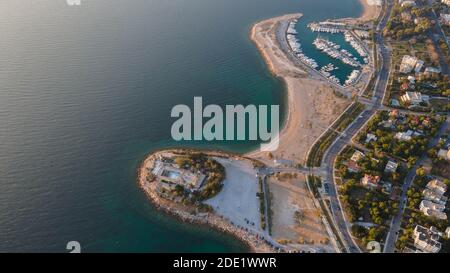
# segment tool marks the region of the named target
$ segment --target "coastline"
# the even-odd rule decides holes
[[[144,192],[152,204],[156,209],[175,217],[184,222],[192,224],[207,225],[219,231],[232,236],[244,243],[249,248],[250,252],[257,253],[267,253],[274,252],[274,250],[267,242],[253,234],[235,226],[225,219],[213,212],[197,213],[195,212],[195,207],[187,206],[165,199],[157,195],[155,191],[154,184],[147,182],[146,175],[149,165],[155,155],[162,152],[174,152],[178,153],[193,152],[198,152],[197,150],[191,149],[166,149],[153,152],[147,156],[138,168],[138,185]],[[219,151],[201,151],[209,156],[232,158],[240,158],[248,160],[253,160],[251,159],[242,157],[238,155]]]
[[[338,97],[334,95],[335,89],[328,83],[320,79],[309,77],[308,73],[297,66],[288,58],[278,43],[276,37],[276,29],[280,23],[295,19],[301,19],[302,14],[296,13],[268,19],[255,23],[251,29],[249,34],[250,38],[257,48],[273,76],[282,79],[286,86],[287,98],[287,112],[285,121],[279,135],[279,146],[277,150],[273,152],[268,157],[268,153],[258,151],[258,150],[247,153],[246,156],[260,160],[269,165],[273,164],[269,158],[270,157],[285,159],[302,165],[305,161],[309,146],[311,146],[317,137],[323,132],[324,128],[328,127],[349,104],[347,100]]]
[[[322,80],[309,76],[307,72],[298,67],[288,59],[281,49],[272,32],[281,21],[302,18],[302,13],[295,13],[272,18],[255,23],[250,30],[249,36],[259,52],[272,75],[283,80],[287,94],[287,107],[286,117],[280,132],[279,138],[280,146],[272,155],[256,150],[240,155],[219,151],[201,151],[208,155],[231,157],[238,157],[248,160],[257,160],[268,165],[273,165],[272,157],[287,159],[302,165],[306,159],[309,148],[322,133],[344,110],[351,102],[336,96],[334,88],[328,83]],[[151,152],[138,167],[138,185],[145,193],[151,202],[157,209],[176,217],[185,222],[211,226],[219,231],[232,235],[249,247],[251,252],[274,252],[273,248],[263,240],[248,232],[235,226],[225,219],[214,213],[201,213],[194,215],[187,210],[179,207],[176,203],[162,198],[157,195],[146,180],[145,174],[150,160],[156,152]],[[363,7],[363,11],[359,18],[346,18],[340,19],[356,22],[364,22],[376,18],[382,8],[369,5],[366,0],[358,0]],[[165,149],[164,151],[191,151],[195,149],[178,149]]]
[[[375,19],[379,14],[382,8],[375,5],[369,5],[368,0],[358,0],[362,6],[363,8],[362,14],[357,19],[361,21],[365,21]]]

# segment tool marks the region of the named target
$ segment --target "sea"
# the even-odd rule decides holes
[[[137,185],[137,168],[148,153],[163,148],[187,146],[202,149],[218,149],[242,153],[255,149],[258,143],[241,141],[211,143],[204,141],[182,143],[172,140],[170,130],[173,119],[169,116],[173,106],[179,104],[193,105],[193,96],[202,96],[204,104],[246,104],[267,105],[278,104],[285,110],[285,91],[283,83],[271,75],[248,35],[252,24],[260,20],[289,13],[304,13],[297,27],[305,53],[325,64],[329,58],[318,51],[310,44],[318,36],[305,27],[307,23],[332,18],[353,17],[361,15],[362,7],[358,0],[82,0],[78,1],[56,0],[1,0],[0,8],[0,252],[67,252],[68,241],[79,241],[82,252],[247,252],[247,247],[237,239],[204,226],[184,223],[155,209]],[[351,72],[351,68],[340,66],[339,73]]]

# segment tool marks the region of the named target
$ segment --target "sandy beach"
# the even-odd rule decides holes
[[[266,152],[256,151],[240,156],[210,151],[205,153],[213,157],[226,157],[222,165],[229,165],[226,169],[235,168],[239,169],[237,173],[227,175],[225,191],[208,201],[211,206],[218,211],[210,213],[197,213],[194,207],[185,206],[169,200],[161,198],[155,191],[155,185],[147,181],[146,174],[151,167],[151,162],[154,154],[148,156],[138,170],[138,183],[156,207],[189,223],[207,224],[221,231],[232,234],[247,244],[253,252],[274,252],[272,245],[279,245],[274,239],[286,239],[298,246],[293,249],[305,249],[306,244],[315,244],[319,243],[321,252],[333,252],[333,248],[328,241],[330,233],[323,225],[319,211],[313,205],[313,198],[307,190],[304,178],[286,182],[282,182],[274,180],[270,182],[276,201],[273,208],[276,213],[274,221],[274,237],[263,238],[267,235],[255,229],[259,220],[253,212],[258,208],[255,196],[256,185],[252,180],[254,173],[250,172],[251,168],[238,168],[233,162],[237,160],[248,160],[264,162],[268,165],[273,165],[273,159],[284,159],[300,164],[305,164],[307,153],[315,141],[344,110],[352,101],[336,95],[336,90],[329,82],[309,74],[303,69],[292,62],[283,50],[277,39],[277,29],[280,23],[300,18],[302,14],[296,13],[269,19],[256,23],[250,31],[250,37],[256,46],[272,74],[284,81],[286,85],[288,109],[286,121],[279,135],[279,148],[270,154]],[[381,8],[367,4],[367,0],[359,0],[364,8],[363,14],[358,18],[348,18],[342,19],[362,22],[370,20],[377,16]],[[303,219],[300,225],[294,221],[293,215],[300,210]],[[248,173],[247,183],[243,183],[240,178]],[[248,222],[255,223],[255,228],[250,227]],[[241,188],[239,194],[235,194],[236,189]],[[249,200],[233,200],[239,197]],[[245,206],[245,210],[235,213],[236,210],[240,210]],[[299,195],[304,197],[299,199]]]
[[[301,17],[301,14],[290,14],[262,21],[254,25],[251,31],[250,36],[260,52],[273,75],[284,80],[286,84],[288,100],[288,109],[287,118],[284,126],[280,133],[280,144],[277,150],[272,152],[273,158],[290,160],[296,163],[304,164],[307,152],[316,139],[339,115],[349,104],[349,100],[341,98],[335,95],[332,87],[325,81],[309,77],[307,73],[293,63],[285,54],[277,42],[276,35],[276,28],[280,21],[290,20]],[[255,151],[246,155],[251,157],[256,158],[268,164],[271,164],[267,154],[259,151]]]
[[[157,209],[176,217],[187,223],[205,225],[211,226],[222,232],[230,234],[234,236],[246,244],[252,252],[262,253],[273,252],[276,250],[259,234],[261,233],[252,230],[250,231],[245,225],[233,224],[226,218],[218,213],[198,213],[195,206],[192,206],[179,203],[163,198],[157,194],[156,187],[156,183],[147,180],[147,176],[148,170],[152,169],[153,165],[153,161],[158,154],[162,152],[183,152],[187,150],[175,150],[166,150],[152,153],[143,161],[138,170],[138,182],[139,186],[145,193],[149,199]],[[213,151],[215,152],[206,152],[207,156],[218,157],[224,157],[228,160],[232,159],[237,160],[249,160],[232,155]]]
[[[381,10],[381,7],[379,7],[373,4],[369,4],[369,2],[372,0],[359,0],[361,4],[363,7],[363,11],[362,15],[358,18],[358,20],[365,21],[371,20],[376,18]]]

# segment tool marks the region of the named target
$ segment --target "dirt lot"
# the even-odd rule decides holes
[[[320,213],[315,207],[312,198],[309,193],[306,185],[305,178],[302,174],[297,177],[287,178],[279,178],[271,177],[269,180],[269,188],[272,195],[272,235],[275,240],[290,244],[297,244],[302,245],[307,244],[325,248],[331,247],[328,241],[328,235],[320,217]]]

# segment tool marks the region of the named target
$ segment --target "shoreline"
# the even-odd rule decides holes
[[[281,60],[286,57],[279,48],[276,39],[270,39],[268,32],[264,34],[256,29],[267,23],[266,27],[273,28],[283,20],[301,18],[304,14],[296,13],[268,19],[257,22],[251,28],[249,35],[272,75],[282,80],[285,87],[287,104],[286,115],[279,136],[280,146],[276,153],[276,157],[300,158],[300,163],[305,160],[309,148],[320,134],[343,112],[350,102],[334,96],[335,90],[322,80],[308,77],[309,73],[286,60]],[[217,150],[211,150],[174,148],[154,151],[147,155],[138,167],[138,183],[153,205],[158,209],[185,222],[210,226],[220,232],[233,236],[249,248],[251,252],[272,252],[276,250],[262,239],[249,232],[236,227],[227,220],[213,212],[193,215],[186,210],[180,210],[175,202],[163,199],[153,192],[146,179],[145,173],[149,162],[156,153],[164,151],[190,152],[188,151],[202,152],[210,156],[215,156],[246,159],[272,165],[272,160],[269,155],[258,150],[258,149],[240,154]],[[382,8],[369,5],[366,0],[358,0],[363,7],[363,11],[359,18],[345,18],[341,20],[366,21],[371,20],[377,17]]]
[[[349,102],[334,95],[335,90],[330,83],[316,77],[309,77],[309,73],[292,62],[286,55],[284,51],[279,44],[276,36],[277,28],[280,23],[296,19],[300,19],[304,15],[300,13],[294,13],[264,20],[258,22],[253,25],[248,36],[255,45],[272,75],[282,80],[286,87],[287,98],[287,103],[286,116],[279,134],[279,148],[268,157],[268,153],[254,150],[244,154],[248,157],[259,159],[268,165],[272,165],[270,157],[286,159],[298,164],[302,164],[305,162],[308,149],[325,128],[329,126],[347,106]]]
[[[375,19],[379,14],[382,8],[375,5],[369,5],[368,0],[358,0],[362,6],[363,10],[361,14],[357,20],[365,21]]]
[[[158,210],[175,217],[185,223],[201,225],[207,225],[208,227],[212,227],[218,231],[232,236],[243,243],[252,253],[268,253],[276,251],[264,239],[260,238],[254,234],[246,231],[234,225],[227,220],[213,212],[197,213],[192,212],[197,208],[194,206],[189,206],[181,205],[177,203],[163,198],[156,194],[154,188],[146,179],[146,174],[149,164],[158,153],[167,152],[181,153],[192,152],[201,152],[209,156],[229,158],[238,158],[253,161],[253,159],[243,157],[236,154],[228,153],[220,151],[206,151],[191,149],[183,149],[178,148],[174,149],[163,149],[155,151],[146,156],[139,166],[138,171],[138,186],[142,189],[153,206]]]

